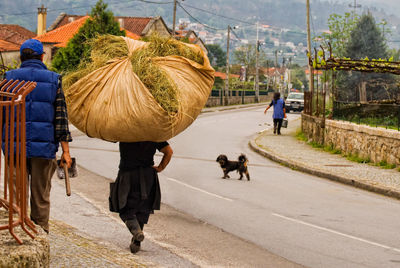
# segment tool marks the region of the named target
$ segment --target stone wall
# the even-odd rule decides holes
[[[18,66],[20,62],[20,55],[19,51],[13,51],[9,52],[2,52],[2,57],[5,66],[14,66],[14,65]],[[0,60],[0,65],[1,63],[1,58]]]
[[[390,164],[400,165],[400,131],[381,128],[370,127],[365,125],[359,125],[348,122],[326,119],[324,128],[322,119],[303,114],[302,115],[302,131],[309,139],[324,145],[332,145],[336,148],[341,150],[343,153],[357,155],[362,158],[367,159],[374,163],[385,161]]]

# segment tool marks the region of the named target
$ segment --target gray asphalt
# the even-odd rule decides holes
[[[398,230],[400,226],[400,202],[288,169],[272,162],[251,151],[247,145],[248,141],[255,133],[269,127],[271,123],[271,114],[263,115],[263,107],[203,114],[184,132],[170,141],[175,153],[171,164],[161,175],[162,199],[164,203],[262,247],[293,262],[312,267],[400,267],[400,236]],[[105,177],[112,178],[116,177],[118,161],[117,144],[107,143],[82,136],[74,139],[72,153],[79,159],[79,163],[89,170]],[[216,157],[222,153],[235,160],[240,153],[245,153],[249,157],[251,181],[237,181],[238,175],[233,172],[228,180],[221,179],[222,172],[215,161]],[[298,118],[299,114],[289,114],[289,121]]]

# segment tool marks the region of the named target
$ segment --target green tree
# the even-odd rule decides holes
[[[340,91],[342,95],[351,100],[362,101],[387,99],[392,98],[395,93],[394,81],[394,76],[389,74],[352,72],[345,72],[347,73],[340,74],[339,81],[341,81],[340,87]],[[389,55],[386,43],[381,30],[373,17],[370,13],[362,15],[356,26],[351,33],[347,44],[344,51],[344,56],[353,59],[387,59]]]
[[[337,14],[331,14],[328,21],[329,32],[325,32],[319,36],[317,36],[315,40],[321,42],[323,47],[328,51],[328,43],[331,43],[332,51],[335,57],[343,57],[345,53],[346,46],[352,32],[357,25],[360,18],[357,14],[351,13],[346,13],[342,16]]]
[[[400,50],[393,48],[394,49],[390,49],[388,53],[389,53],[389,57],[393,57],[393,61],[398,62],[400,61]]]
[[[376,23],[374,18],[371,13],[363,14],[356,26],[351,33],[349,40],[345,48],[344,52],[346,57],[353,59],[363,59],[367,57],[371,59],[388,58],[388,53],[386,43],[383,36],[382,32]]]
[[[306,91],[308,88],[308,80],[306,76],[305,71],[303,68],[298,65],[291,65],[291,76],[293,87],[294,88],[299,90],[303,89],[302,88],[303,85]]]
[[[115,20],[112,12],[107,10],[107,4],[104,3],[103,0],[99,0],[92,9],[90,17],[68,43],[66,47],[58,50],[52,62],[52,67],[55,71],[60,72],[76,69],[82,59],[87,59],[90,55],[90,47],[87,41],[99,34],[109,34],[121,36],[125,36],[125,31],[120,29],[120,25]]]
[[[215,44],[209,44],[211,45],[206,45],[206,47],[209,53],[209,58],[211,62],[212,65],[218,67],[222,67],[226,65],[226,52],[224,52],[220,46],[221,45]]]
[[[248,77],[255,74],[256,54],[256,50],[255,45],[249,44],[248,45],[242,46],[238,48],[234,51],[234,58],[236,62],[237,63],[241,65],[246,67],[246,68],[247,73],[246,78],[247,81]]]

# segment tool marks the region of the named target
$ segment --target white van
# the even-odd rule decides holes
[[[285,108],[287,113],[290,113],[290,111],[302,111],[304,108],[304,93],[300,93],[294,92],[293,93],[289,93],[289,94],[285,101]]]

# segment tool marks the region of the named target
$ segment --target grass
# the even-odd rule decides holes
[[[89,58],[83,58],[80,63],[76,70],[71,71],[66,73],[63,77],[63,89],[67,91],[73,84],[83,77],[87,75],[95,70],[100,68],[106,65],[109,60],[116,58],[126,57],[129,53],[127,45],[125,41],[120,37],[109,35],[104,35],[87,41],[91,47],[91,54]]]
[[[378,163],[377,162],[377,166],[378,166],[384,169],[394,169],[396,168],[396,164],[390,164],[386,162],[388,161],[383,160],[381,161]],[[400,169],[399,170],[400,172]]]
[[[399,130],[399,128],[397,116],[394,115],[390,117],[389,116],[381,118],[375,117],[365,117],[361,118],[357,115],[355,115],[355,116],[351,118],[342,117],[338,117],[335,119],[351,122],[357,124],[364,125],[372,127],[387,128],[385,129]]]
[[[324,151],[334,154],[342,154],[342,151],[339,149],[335,148],[333,144],[331,144],[323,147]]]
[[[309,144],[314,148],[319,149],[323,149],[324,147],[324,146],[314,141],[309,142],[307,143]]]
[[[298,140],[306,142],[308,141],[308,139],[305,135],[301,130],[302,129],[298,129],[296,132],[296,135],[295,135]]]
[[[341,155],[350,161],[358,163],[371,164],[371,159],[369,158],[365,158],[361,157],[357,154],[347,154],[343,153],[340,149],[335,148],[333,144],[328,145],[324,146],[318,143],[313,141],[309,142],[308,140],[309,140],[306,136],[301,130],[302,129],[298,129],[295,136],[298,140],[303,141],[310,145],[311,146],[316,149],[321,149],[326,152],[333,154]],[[383,169],[394,169],[398,166],[395,164],[390,164],[386,162],[388,161],[383,160],[378,163],[373,165],[375,165],[380,167]],[[400,166],[397,170],[400,172]]]
[[[359,163],[370,163],[371,160],[368,158],[363,158],[361,157],[357,154],[353,154],[349,153],[351,154],[346,154],[345,156],[348,160]]]
[[[204,58],[200,51],[195,50],[181,42],[169,37],[162,37],[156,34],[149,36],[147,46],[135,51],[129,57],[129,51],[125,40],[121,37],[109,35],[98,36],[93,39],[88,41],[91,47],[91,53],[89,59],[83,58],[77,69],[65,75],[63,81],[63,87],[66,91],[77,81],[92,72],[108,64],[110,60],[114,59],[130,57],[133,71],[139,78],[160,105],[168,114],[172,116],[178,112],[179,102],[177,84],[171,79],[170,79],[166,72],[152,60],[158,57],[175,56],[180,56],[193,61],[199,64],[204,64]]]

